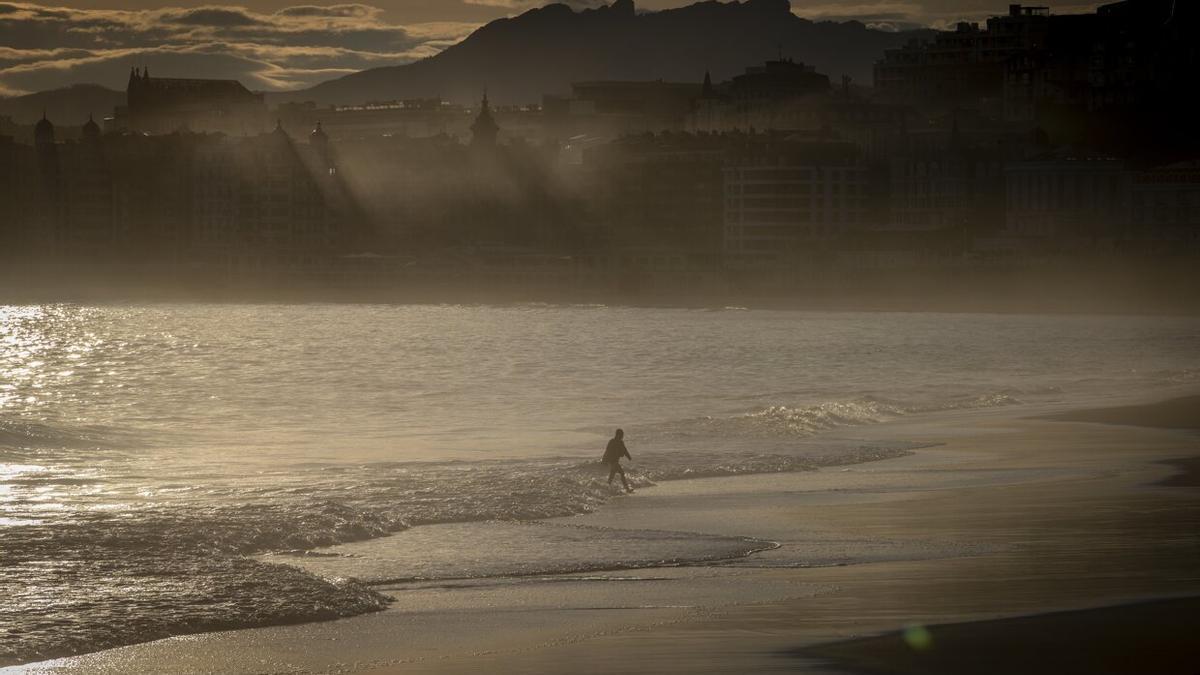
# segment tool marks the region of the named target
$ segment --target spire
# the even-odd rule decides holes
[[[53,145],[55,141],[55,135],[54,126],[48,119],[44,108],[42,119],[37,122],[34,129],[35,145],[40,146],[44,146]]]
[[[85,139],[90,140],[97,139],[100,135],[100,129],[98,124],[94,120],[93,115],[89,112],[89,120],[82,126],[82,134]]]
[[[701,97],[707,99],[713,97],[714,93],[710,72],[706,69],[703,82]]]

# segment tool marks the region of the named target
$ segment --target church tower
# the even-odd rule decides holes
[[[495,147],[499,128],[492,115],[486,90],[485,89],[479,115],[471,126],[472,138],[471,143],[472,147]]]

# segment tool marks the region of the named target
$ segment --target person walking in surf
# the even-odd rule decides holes
[[[623,441],[624,430],[617,428],[613,438],[608,441],[605,452],[601,463],[609,465],[610,469],[608,483],[611,484],[615,475],[619,473],[626,491],[632,493],[633,491],[628,482],[620,462],[622,457],[632,459]]]

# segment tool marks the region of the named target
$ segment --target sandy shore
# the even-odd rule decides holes
[[[798,657],[823,659],[865,673],[930,674],[939,673],[976,673],[989,675],[1087,673],[1091,675],[1150,673],[1161,675],[1194,675],[1200,667],[1200,646],[1196,645],[1195,618],[1200,610],[1200,597],[1134,603],[1096,609],[1042,614],[1009,619],[912,628],[887,635],[819,646],[797,652]]]
[[[388,611],[334,622],[187,636],[28,666],[28,672],[224,672],[770,672],[980,672],[1014,641],[1033,649],[1030,635],[1051,635],[1050,648],[1087,652],[1088,664],[1111,661],[1089,647],[1122,643],[1134,655],[1168,654],[1175,663],[1195,655],[1148,627],[1176,625],[1196,603],[1133,605],[1098,612],[1013,618],[1200,594],[1200,492],[1170,479],[1200,453],[1196,432],[1178,428],[1027,418],[1038,411],[1011,409],[953,413],[849,430],[844,435],[869,440],[906,439],[937,443],[908,457],[817,472],[671,482],[614,501],[601,511],[560,521],[595,527],[655,529],[753,537],[779,542],[779,548],[726,564],[582,575],[398,585],[384,589],[397,599]],[[890,633],[911,625],[927,626],[940,661],[907,670]],[[1196,420],[1200,398],[1166,405]],[[1140,421],[1157,421],[1163,407],[1147,406]]]
[[[1045,416],[1044,418],[1062,421],[1089,422],[1108,424],[1179,429],[1200,429],[1200,396],[1185,396],[1155,403],[1137,405],[1106,407],[1069,411]]]

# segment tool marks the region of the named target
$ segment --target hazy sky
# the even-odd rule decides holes
[[[123,90],[131,66],[146,65],[157,75],[237,78],[253,89],[285,89],[299,87],[366,68],[403,63],[428,56],[459,40],[482,23],[544,4],[544,0],[378,0],[363,4],[304,5],[294,0],[258,0],[239,4],[197,0],[123,0],[90,0],[38,4],[15,0],[0,0],[0,95],[11,95],[90,81]],[[884,27],[942,25],[960,18],[976,18],[1005,11],[1007,3],[982,0],[924,0],[920,2],[875,2],[856,0],[792,0],[793,13],[816,19],[857,19]],[[683,6],[688,0],[641,0],[636,6],[644,10]],[[597,0],[573,0],[567,4],[586,6],[600,4]],[[1093,6],[1054,5],[1056,12]]]

